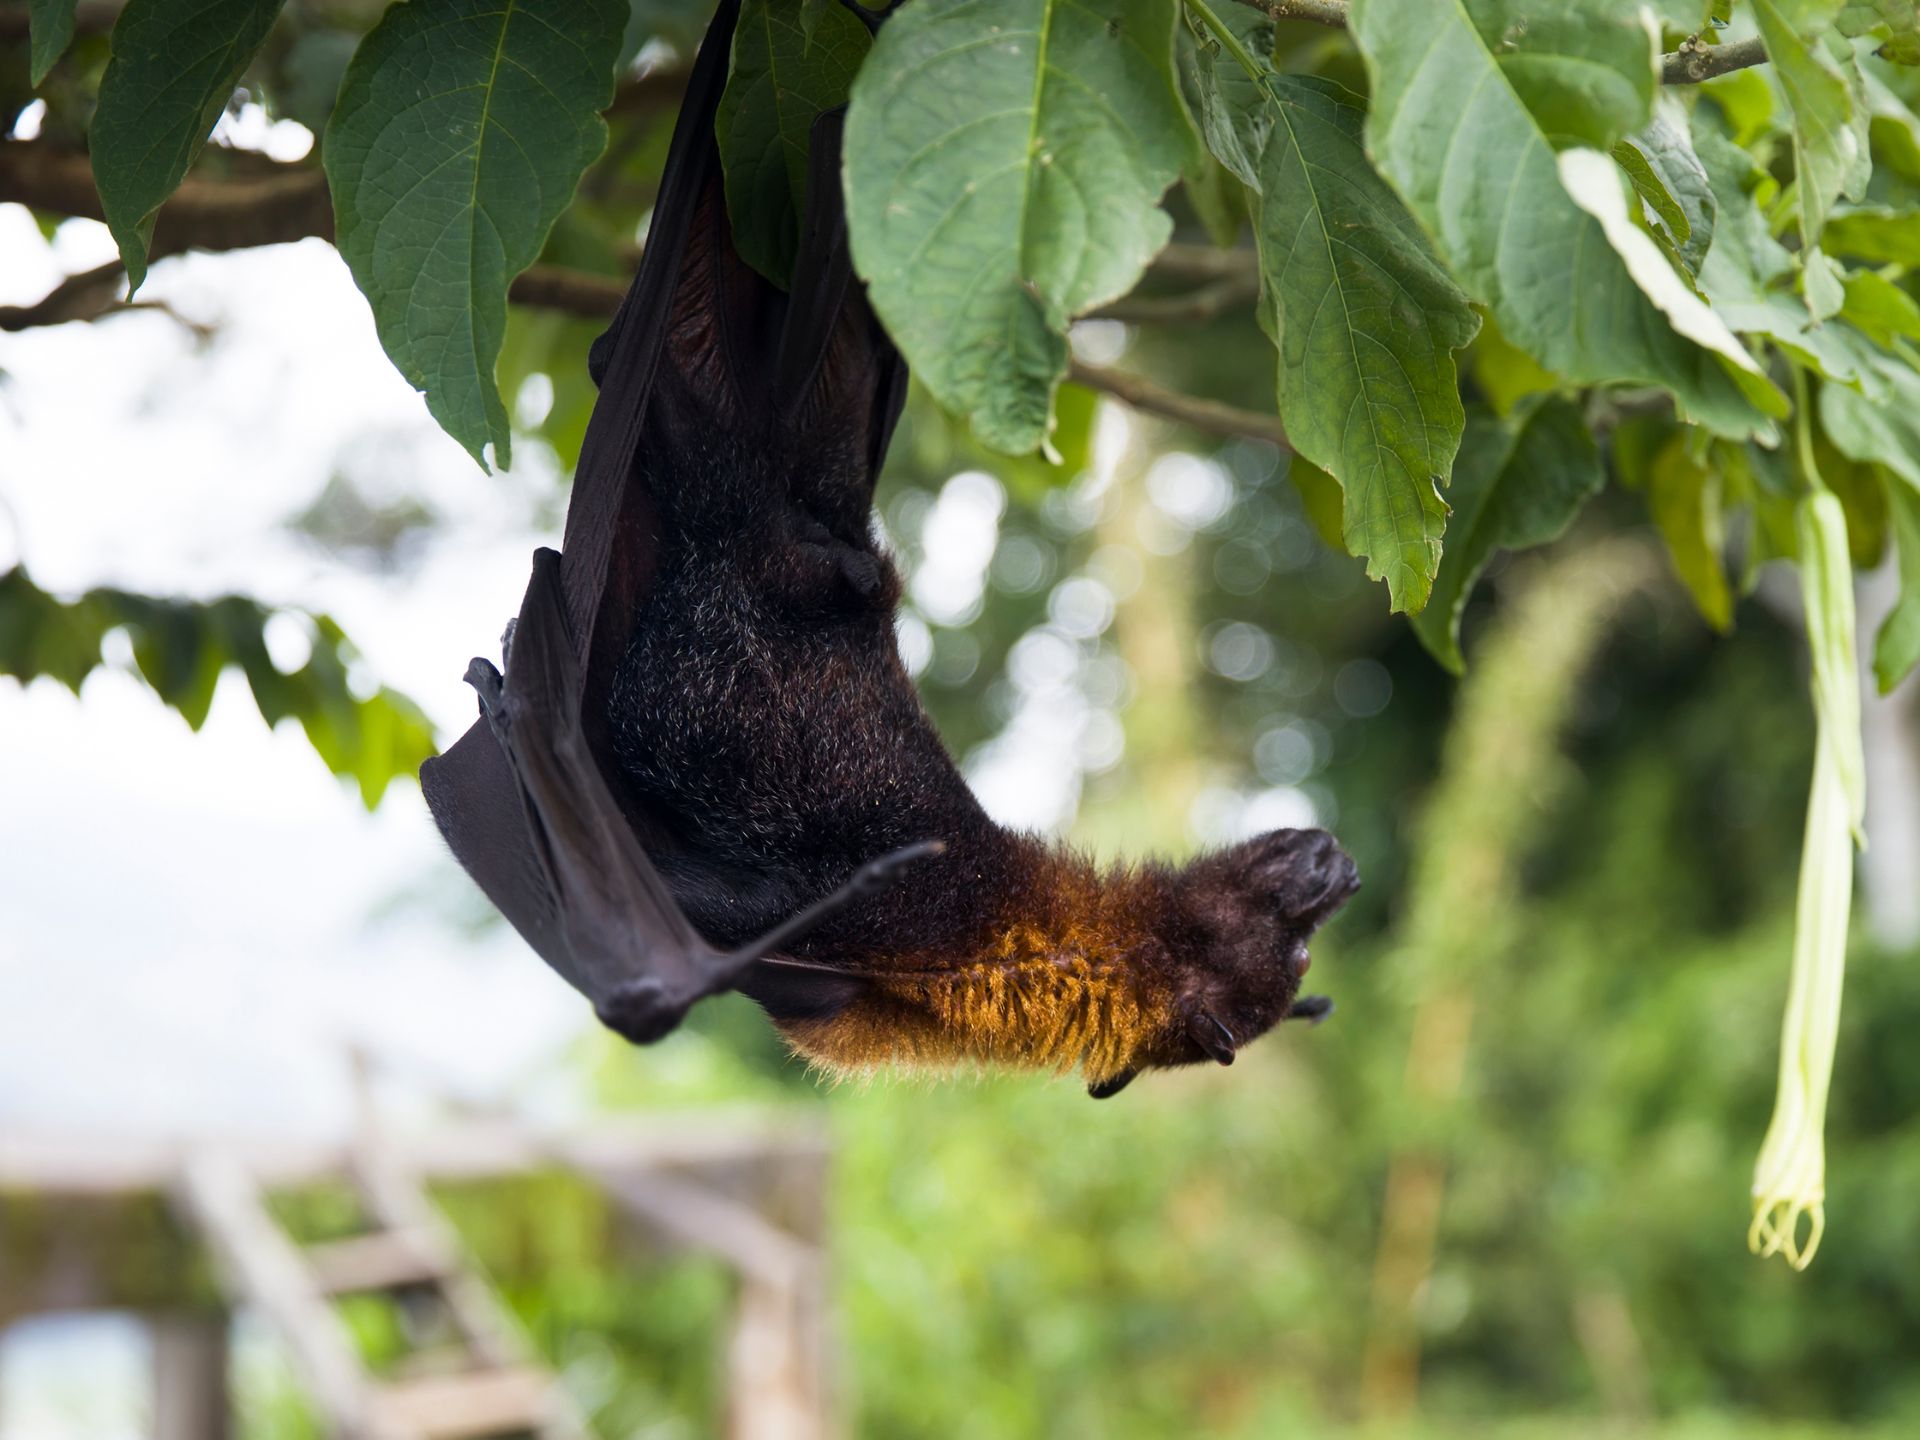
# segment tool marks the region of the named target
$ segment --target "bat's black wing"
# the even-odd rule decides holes
[[[847,974],[765,958],[845,901],[882,883],[893,869],[934,847],[914,847],[864,867],[842,888],[740,952],[722,956],[694,930],[642,846],[662,843],[643,810],[620,786],[607,739],[604,696],[659,562],[657,513],[640,472],[649,448],[676,444],[675,435],[650,403],[676,305],[719,302],[685,290],[717,263],[702,247],[732,248],[728,226],[695,222],[719,201],[719,165],[712,124],[725,85],[738,0],[722,0],[693,68],[638,273],[609,331],[595,346],[591,366],[601,386],[576,473],[561,553],[541,550],[505,656],[505,675],[478,659],[468,673],[481,696],[482,720],[420,772],[425,798],[456,857],[534,949],[592,1002],[602,1021],[637,1042],[671,1031],[695,1000],[735,985],[779,995],[793,1008],[836,995],[851,982]],[[766,288],[751,300],[780,319],[777,394],[809,395],[852,285],[838,191],[838,125],[827,119],[816,131],[812,186],[790,298]],[[854,413],[869,427],[870,469],[876,472],[904,396],[905,366],[875,329]]]

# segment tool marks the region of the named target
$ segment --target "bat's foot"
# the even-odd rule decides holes
[[[677,1027],[690,1007],[670,997],[664,985],[654,977],[639,977],[621,984],[595,1007],[596,1016],[603,1024],[634,1044],[650,1044],[663,1038]]]

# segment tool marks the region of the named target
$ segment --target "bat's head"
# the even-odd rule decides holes
[[[1318,1020],[1332,1008],[1323,997],[1299,995],[1301,978],[1309,967],[1308,938],[1360,888],[1357,868],[1327,831],[1276,830],[1194,861],[1174,877],[1184,933],[1175,940],[1177,990],[1170,1029],[1143,1059],[1148,1065],[1169,1066],[1207,1062],[1231,1064],[1237,1050],[1287,1017]],[[1096,1095],[1113,1093],[1125,1079],[1093,1087]]]

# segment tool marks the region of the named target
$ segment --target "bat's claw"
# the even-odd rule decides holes
[[[477,656],[471,661],[464,678],[477,692],[480,710],[496,739],[505,749],[507,724],[504,702],[504,679],[500,671],[488,660]]]
[[[491,718],[501,705],[504,693],[504,678],[499,670],[489,661],[481,657],[476,657],[470,662],[463,679],[477,691],[482,711]]]
[[[853,900],[875,893],[888,884],[901,869],[914,862],[943,854],[947,847],[943,840],[926,840],[903,847],[862,866],[837,890],[817,901],[767,934],[729,957],[728,966],[735,972],[743,971],[749,964],[779,950],[797,940],[830,915]]]
[[[1301,996],[1293,1003],[1285,1018],[1289,1020],[1302,1020],[1317,1026],[1334,1012],[1335,1005],[1330,997],[1319,995]]]
[[[921,860],[934,858],[946,853],[946,842],[936,839],[913,843],[865,864],[856,872],[847,884],[848,898],[876,893],[891,881],[904,868]]]

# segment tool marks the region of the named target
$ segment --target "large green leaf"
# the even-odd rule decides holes
[[[30,28],[30,83],[37,88],[73,40],[77,0],[28,0]]]
[[[1920,338],[1920,304],[1905,290],[1875,271],[1861,271],[1847,275],[1843,283],[1843,302],[1838,315],[1880,345],[1889,347],[1899,338]]]
[[[1634,223],[1628,204],[1628,186],[1618,167],[1602,151],[1570,148],[1559,155],[1557,163],[1563,186],[1578,206],[1599,222],[1604,236],[1646,298],[1663,314],[1676,332],[1719,357],[1735,380],[1757,407],[1777,419],[1790,410],[1784,393],[1775,386],[1721,317],[1703,300],[1693,285],[1683,278],[1644,229]]]
[[[1349,552],[1366,558],[1368,576],[1387,580],[1392,607],[1416,612],[1425,606],[1439,560],[1448,507],[1438,491],[1449,475],[1463,423],[1453,352],[1472,340],[1478,321],[1403,205],[1367,163],[1361,139],[1364,111],[1332,83],[1303,77],[1269,77],[1255,232],[1262,274],[1261,322],[1279,349],[1278,399],[1291,444],[1343,485],[1345,542]]]
[[[513,0],[414,0],[391,7],[354,55],[327,131],[324,159],[336,209],[336,243],[372,306],[382,345],[401,373],[425,394],[431,414],[484,465],[489,441],[501,466],[510,464],[510,426],[493,377],[505,324],[507,286],[534,259],[585,169],[603,150],[608,132],[598,113],[609,103],[627,6],[614,0],[582,0],[563,26]]]
[[[1130,291],[1172,230],[1158,199],[1181,171],[1185,119],[1173,71],[1174,0],[1123,0],[1095,9],[1070,0],[908,0],[891,13],[853,87],[847,130],[847,204],[854,259],[876,309],[920,379],[945,407],[969,418],[981,441],[1010,453],[1031,450],[1046,438],[1051,393],[1067,366],[1066,328],[1073,317]]]
[[[1597,220],[1577,206],[1561,183],[1551,138],[1507,73],[1510,47],[1542,45],[1529,28],[1518,41],[1455,0],[1354,0],[1351,24],[1374,85],[1366,133],[1369,153],[1431,235],[1456,279],[1491,309],[1506,337],[1548,368],[1572,383],[1639,382],[1667,387],[1686,415],[1727,436],[1771,435],[1771,426],[1723,366],[1722,358],[1682,338],[1637,286]],[[1622,22],[1622,7],[1583,0],[1553,10],[1566,23],[1540,27],[1540,35],[1560,42],[1570,63],[1621,63],[1597,38]],[[1594,104],[1585,112],[1589,133],[1605,139],[1591,117],[1603,112]],[[1643,65],[1650,75],[1654,56],[1649,36]],[[1638,60],[1627,88],[1640,94]],[[1634,118],[1621,109],[1608,130]]]
[[[1853,461],[1883,465],[1908,485],[1920,491],[1920,374],[1909,364],[1876,356],[1869,361],[1887,397],[1883,403],[1838,385],[1823,385],[1820,390],[1819,405],[1821,425],[1836,450]]]
[[[1437,660],[1456,675],[1465,672],[1459,645],[1459,622],[1475,581],[1496,551],[1527,548],[1548,543],[1563,534],[1583,506],[1604,485],[1604,472],[1591,431],[1573,402],[1552,398],[1539,405],[1520,427],[1478,411],[1468,418],[1451,490],[1454,514],[1430,605],[1412,621],[1417,636]]]
[[[1366,560],[1369,577],[1387,579],[1392,607],[1417,612],[1425,603],[1439,559],[1448,506],[1441,497],[1463,424],[1453,352],[1471,341],[1479,322],[1408,211],[1366,160],[1361,136],[1365,113],[1358,99],[1325,79],[1276,75],[1269,62],[1271,24],[1255,11],[1235,8],[1206,18],[1232,33],[1204,38],[1197,52],[1194,77],[1205,138],[1219,160],[1252,188],[1262,285],[1259,319],[1279,351],[1278,400],[1294,449],[1342,484],[1344,546]]]
[[[127,269],[130,292],[144,283],[153,212],[174,192],[198,155],[279,12],[283,0],[196,0],[191,6],[172,0],[130,0],[114,26],[111,54],[89,131],[92,168],[104,215]]]
[[[1657,88],[1658,31],[1635,7],[1592,0],[1558,3],[1554,0],[1466,0],[1461,18],[1470,13],[1509,89],[1530,114],[1536,127],[1556,149],[1574,147],[1605,149],[1648,122]],[[1415,31],[1401,37],[1405,49]]]
[[[1867,206],[1841,212],[1830,218],[1822,238],[1823,248],[1830,253],[1846,255],[1873,264],[1898,264],[1911,267],[1920,266],[1920,210],[1906,210],[1877,206]]]
[[[267,723],[295,718],[334,774],[354,780],[369,808],[377,804],[392,778],[413,774],[435,748],[432,726],[410,699],[383,687],[363,699],[348,678],[355,648],[329,616],[276,611],[245,597],[229,596],[207,602],[152,597],[110,588],[97,588],[67,602],[41,591],[20,566],[0,574],[0,673],[27,683],[46,674],[77,693],[86,677],[103,663],[102,642],[108,631],[125,628],[132,642],[135,673],[196,730],[205,722],[220,675],[229,667],[241,670]],[[276,613],[296,613],[313,633],[311,653],[299,668],[285,672],[274,666],[265,639],[266,626]]]
[[[1865,348],[1848,324],[1817,324],[1804,299],[1790,288],[1796,271],[1793,255],[1774,238],[1756,197],[1761,186],[1772,184],[1749,155],[1696,114],[1693,142],[1717,197],[1718,217],[1714,237],[1697,277],[1699,287],[1723,322],[1739,333],[1764,336],[1826,378],[1857,387],[1865,382]]]
[[[1751,6],[1774,73],[1788,99],[1793,118],[1793,139],[1803,248],[1811,249],[1819,240],[1831,204],[1842,193],[1856,200],[1862,198],[1871,168],[1867,110],[1859,91],[1861,78],[1849,59],[1844,70],[1819,47],[1807,45],[1799,32],[1831,21],[1839,6],[1836,0],[1783,10],[1774,0],[1752,0]]]
[[[804,207],[812,127],[819,114],[845,103],[851,81],[871,46],[869,31],[850,11],[837,4],[819,10],[810,34],[792,0],[745,0],[734,36],[731,74],[714,123],[725,175],[728,210],[736,247],[744,260],[778,285],[788,284]]]

